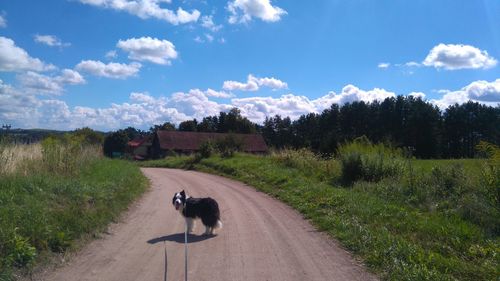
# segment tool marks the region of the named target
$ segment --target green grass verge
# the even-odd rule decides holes
[[[26,175],[18,173],[7,175],[2,175],[0,179],[0,280],[13,280],[15,271],[22,274],[29,273],[32,268],[54,253],[60,253],[76,247],[78,241],[103,231],[110,222],[115,220],[124,209],[147,188],[148,182],[136,165],[127,161],[99,158],[91,160],[78,168],[70,175],[46,172],[38,172]]]
[[[499,280],[500,249],[498,236],[494,235],[480,227],[452,213],[425,210],[411,205],[404,201],[399,201],[357,188],[346,188],[338,186],[328,177],[320,177],[310,173],[308,169],[296,168],[269,156],[237,155],[231,158],[210,157],[195,164],[192,157],[173,157],[169,159],[145,162],[141,165],[152,167],[189,168],[230,177],[247,183],[285,202],[299,211],[319,229],[328,233],[337,239],[348,249],[363,259],[366,264],[384,280]],[[419,167],[431,164],[414,163]]]

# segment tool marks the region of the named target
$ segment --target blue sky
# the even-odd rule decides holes
[[[320,112],[334,103],[341,104],[358,100],[373,101],[396,95],[414,95],[422,97],[442,108],[454,103],[472,100],[494,106],[500,104],[500,2],[481,0],[461,1],[337,0],[311,1],[230,0],[222,1],[187,0],[90,0],[16,1],[0,0],[0,122],[23,128],[73,129],[85,126],[101,130],[112,130],[129,126],[145,129],[167,121],[178,123],[187,119],[204,117],[235,107],[240,108],[243,115],[259,123],[267,116],[278,114],[295,118],[307,112]]]

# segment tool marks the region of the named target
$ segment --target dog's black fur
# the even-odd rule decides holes
[[[193,219],[200,218],[205,227],[213,229],[219,227],[220,227],[220,213],[218,203],[213,199],[209,197],[203,198],[193,198],[187,196],[184,190],[175,194],[172,200],[172,204],[175,206],[176,210],[182,209],[182,215],[187,218],[191,218]]]

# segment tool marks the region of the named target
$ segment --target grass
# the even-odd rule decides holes
[[[432,161],[408,160],[403,172],[375,181],[359,181],[347,186],[341,186],[342,169],[340,161],[333,159],[322,159],[304,151],[286,151],[268,156],[259,156],[238,154],[231,158],[212,157],[195,162],[193,157],[175,157],[142,163],[146,166],[178,168],[189,168],[230,177],[247,183],[283,201],[299,211],[319,229],[338,239],[344,246],[363,260],[367,266],[385,280],[497,280],[500,275],[500,241],[495,228],[465,216],[460,212],[472,206],[460,206],[461,195],[471,199],[473,206],[479,205],[479,210],[475,214],[494,224],[498,224],[498,208],[482,197],[480,180],[470,175],[481,169],[482,162],[474,160],[443,161],[437,160]],[[452,188],[449,194],[442,194],[438,191],[447,185],[446,181],[456,175],[460,178],[451,184]],[[450,164],[459,164],[463,162],[467,167],[458,169],[457,175],[447,170]],[[443,183],[437,180],[444,178]]]
[[[147,188],[147,181],[135,164],[124,161],[107,159],[101,156],[100,148],[96,147],[62,143],[55,140],[47,140],[43,144],[14,146],[4,144],[0,146],[0,162],[4,164],[0,168],[0,280],[14,280],[17,276],[29,274],[35,266],[45,261],[56,254],[77,248],[80,240],[99,234],[112,221],[116,220],[121,212],[126,209],[130,202],[139,196]]]

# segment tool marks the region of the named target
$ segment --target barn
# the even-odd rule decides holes
[[[152,145],[150,137],[140,137],[135,139],[128,142],[127,145],[126,153],[130,155],[131,155],[134,160],[144,160],[148,158],[149,158],[151,145]]]
[[[198,151],[202,143],[209,141],[214,142],[229,136],[231,136],[239,140],[242,144],[242,148],[244,152],[258,154],[266,153],[268,150],[267,146],[261,134],[237,134],[215,133],[196,132],[168,131],[160,130],[155,133],[150,152],[151,158],[156,159],[163,158],[171,152],[182,154],[192,154]]]

